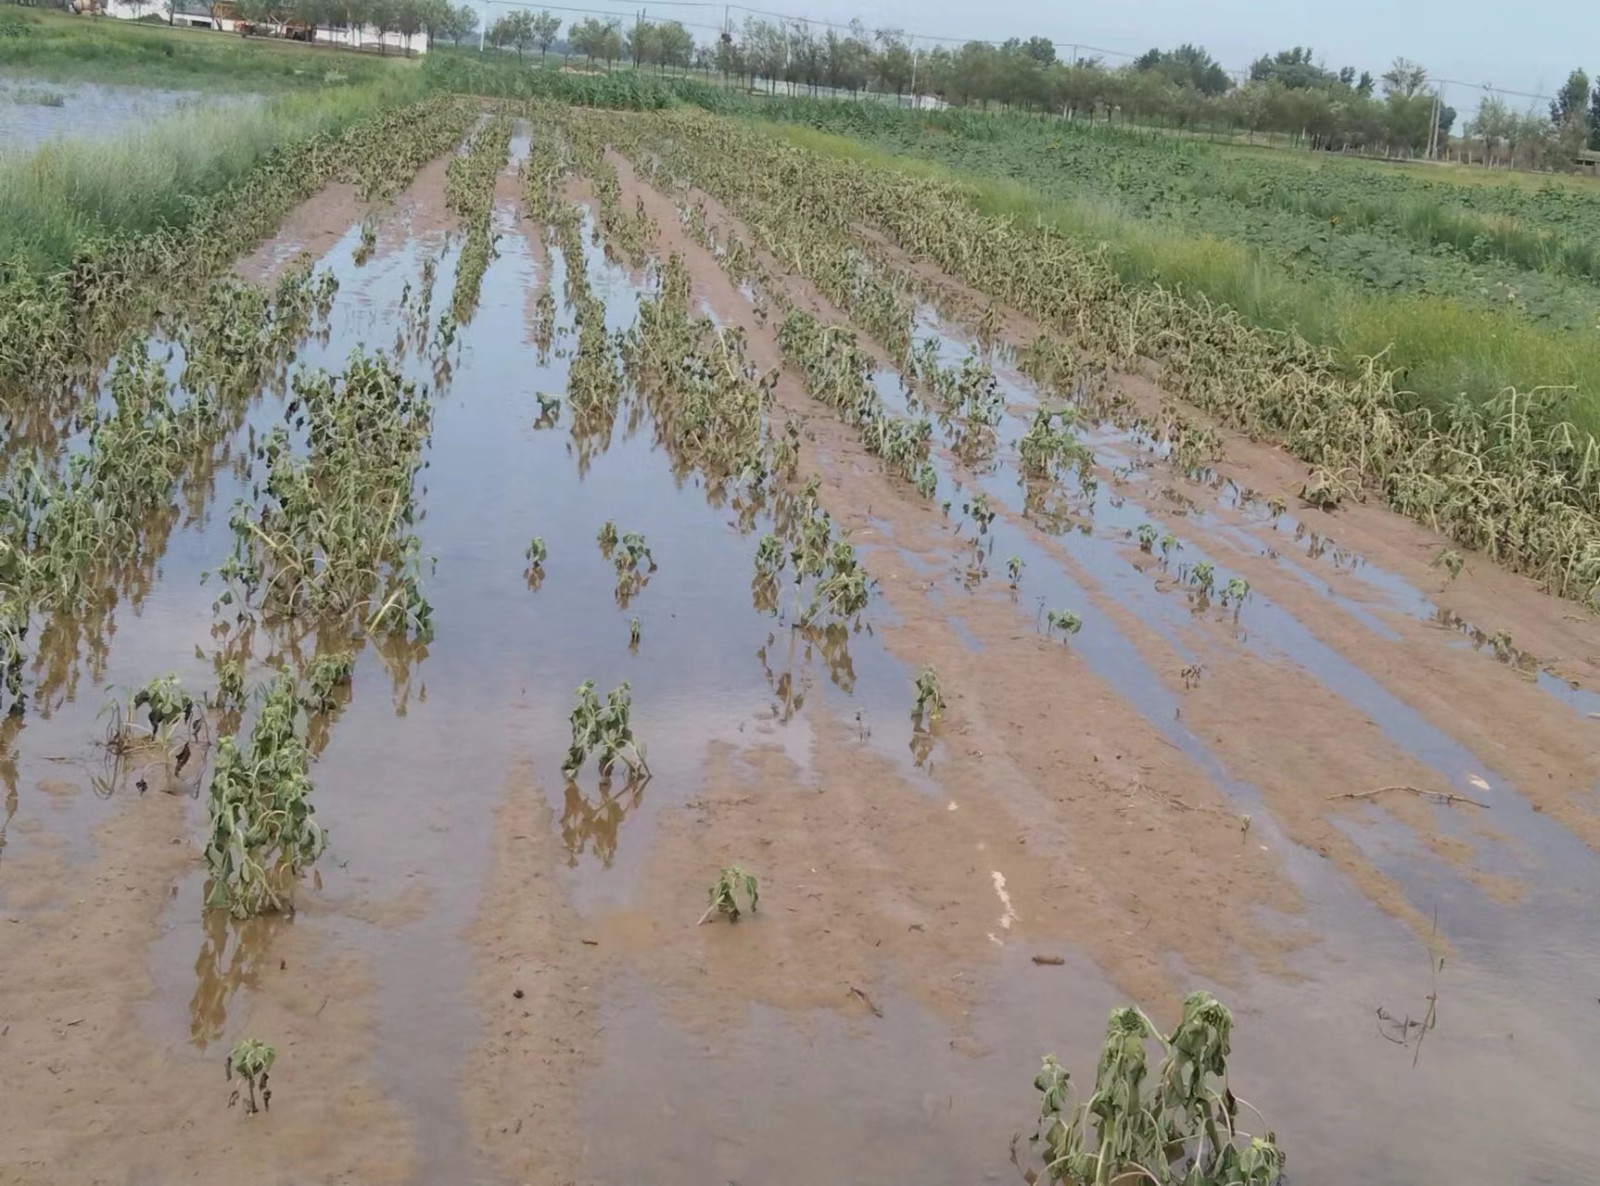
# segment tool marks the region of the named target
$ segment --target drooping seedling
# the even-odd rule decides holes
[[[559,418],[563,402],[560,396],[537,393],[536,397],[539,408],[536,424],[541,427],[553,426]]]
[[[1163,1036],[1140,1010],[1129,1006],[1111,1011],[1092,1095],[1073,1107],[1070,1073],[1052,1056],[1046,1056],[1033,1085],[1041,1094],[1038,1124],[1031,1140],[1045,1162],[1039,1181],[1075,1185],[1146,1182],[1159,1186],[1272,1186],[1280,1180],[1286,1159],[1271,1131],[1257,1138],[1238,1128],[1239,1099],[1230,1088],[1227,1069],[1232,1021],[1229,1011],[1206,992],[1195,992],[1185,1000],[1181,1022],[1170,1036]],[[1153,1075],[1148,1063],[1147,1043],[1154,1041],[1163,1059]]]
[[[353,673],[355,658],[352,652],[335,652],[317,656],[312,662],[307,673],[305,684],[300,694],[300,703],[307,713],[328,713],[337,708],[341,701],[338,689],[349,684]]]
[[[195,719],[198,704],[171,673],[151,680],[129,696],[126,705],[116,700],[107,708],[112,718],[107,737],[107,746],[117,753],[146,742],[164,744],[178,724],[191,724]],[[148,726],[138,725],[137,718],[143,715]]]
[[[1231,577],[1224,587],[1220,596],[1221,604],[1225,607],[1231,604],[1236,606],[1241,604],[1249,596],[1250,588],[1248,581],[1239,577]]]
[[[971,518],[976,525],[980,535],[987,533],[995,518],[996,514],[987,495],[980,493],[963,504],[963,512]]]
[[[641,624],[639,618],[636,616],[630,619],[629,629],[630,649],[636,649],[639,644],[641,637]]]
[[[270,1109],[271,1092],[268,1073],[275,1060],[276,1053],[274,1047],[255,1039],[243,1039],[234,1046],[226,1060],[226,1078],[231,1083],[236,1075],[244,1082],[246,1093],[246,1115]],[[239,1088],[235,1087],[230,1094],[228,1105],[231,1107],[241,1099]],[[257,1094],[258,1088],[260,1093],[259,1106]]]
[[[591,753],[596,753],[601,776],[609,777],[617,761],[621,760],[629,769],[630,778],[650,775],[643,748],[635,740],[630,726],[631,694],[628,682],[624,681],[601,703],[592,680],[587,680],[577,689],[575,706],[570,716],[571,744],[562,768],[568,778],[574,777]]]
[[[537,588],[544,576],[543,566],[547,556],[547,549],[542,537],[534,537],[524,553],[529,565],[525,571],[525,579],[530,588]]]
[[[1158,535],[1156,528],[1151,523],[1143,523],[1137,529],[1137,537],[1140,549],[1149,554],[1157,541]]]
[[[936,671],[930,664],[915,680],[916,697],[911,713],[913,721],[918,727],[930,726],[939,719],[945,706],[945,699],[942,692]]]
[[[597,541],[604,555],[609,559],[618,541],[618,532],[613,521],[607,519],[597,534]]]
[[[1082,621],[1079,615],[1071,611],[1061,610],[1051,610],[1046,612],[1046,622],[1048,631],[1052,633],[1059,632],[1065,643],[1066,636],[1076,634],[1082,629]]]
[[[708,891],[709,906],[696,925],[702,925],[711,919],[714,914],[725,914],[731,922],[736,922],[742,913],[737,896],[742,892],[748,911],[755,914],[759,895],[757,879],[736,865],[722,869],[717,880]]]
[[[1456,580],[1465,567],[1464,559],[1459,551],[1447,549],[1440,552],[1431,563],[1430,567],[1443,567],[1447,572],[1450,580]]]
[[[1020,578],[1025,567],[1025,562],[1014,556],[1006,560],[1006,569],[1010,588],[1015,591],[1019,584]]]

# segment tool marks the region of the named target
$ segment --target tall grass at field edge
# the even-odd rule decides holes
[[[1382,355],[1397,375],[1397,386],[1436,408],[1463,396],[1483,403],[1507,388],[1568,387],[1575,389],[1566,411],[1578,427],[1600,437],[1600,329],[1585,333],[1546,330],[1514,314],[1473,309],[1439,296],[1372,294],[1353,285],[1300,280],[1269,267],[1244,245],[1208,236],[1187,235],[1089,203],[1048,198],[1022,183],[958,172],[928,160],[891,154],[850,138],[791,124],[771,124],[771,132],[800,147],[837,158],[951,184],[983,214],[1047,228],[1087,248],[1100,248],[1124,284],[1173,287],[1233,308],[1251,324],[1272,331],[1296,330],[1311,343],[1328,347],[1353,366],[1358,358]]]
[[[184,111],[117,139],[57,141],[28,152],[0,155],[0,268],[15,261],[46,270],[68,264],[80,242],[99,234],[148,232],[186,224],[196,201],[222,190],[256,168],[271,152],[324,133],[336,134],[357,121],[386,108],[420,98],[426,90],[420,73],[410,72],[369,84],[286,94],[252,105]]]

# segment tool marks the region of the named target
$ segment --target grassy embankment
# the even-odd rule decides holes
[[[1078,243],[1101,246],[1123,282],[1173,287],[1237,309],[1252,324],[1271,330],[1297,329],[1310,343],[1328,346],[1344,359],[1381,354],[1400,372],[1400,385],[1436,407],[1464,394],[1478,403],[1508,388],[1573,387],[1568,410],[1575,423],[1592,433],[1600,432],[1600,331],[1551,328],[1516,311],[1479,308],[1448,294],[1379,290],[1333,275],[1308,275],[1282,267],[1266,252],[1243,242],[1190,230],[1166,219],[1131,216],[1111,202],[1055,195],[1034,184],[957,168],[939,157],[960,157],[962,147],[952,136],[922,135],[917,156],[891,149],[879,141],[819,129],[848,117],[830,105],[810,104],[804,113],[772,111],[806,121],[776,125],[774,133],[816,152],[915,177],[931,177],[955,184],[975,208],[986,214],[1044,226]],[[1587,271],[1582,245],[1551,232],[1504,221],[1503,253],[1559,267],[1563,253],[1575,272]],[[1366,213],[1377,222],[1389,219],[1417,236],[1435,235],[1443,247],[1462,233],[1464,217],[1443,207],[1431,224],[1421,198],[1396,198],[1393,211]],[[1292,189],[1285,190],[1284,202],[1294,202]],[[917,115],[890,116],[915,122]]]
[[[106,233],[134,234],[185,225],[196,201],[218,193],[253,170],[273,152],[324,133],[336,133],[368,115],[424,96],[428,86],[413,64],[379,64],[377,59],[355,59],[374,66],[357,81],[329,81],[325,62],[343,63],[356,55],[332,56],[307,46],[218,38],[203,31],[136,28],[80,18],[47,54],[63,61],[81,49],[89,60],[110,45],[124,64],[137,63],[149,39],[171,44],[191,86],[231,86],[236,79],[315,78],[315,82],[273,94],[258,104],[211,109],[199,105],[110,140],[67,140],[22,153],[0,154],[0,279],[9,267],[21,264],[42,272],[68,264],[81,242]],[[0,70],[6,67],[17,44],[30,42],[31,34],[0,41]]]
[[[217,32],[0,5],[0,78],[60,82],[83,81],[167,89],[271,93],[285,90],[374,81],[398,69],[415,68],[416,62],[322,44],[315,45]]]

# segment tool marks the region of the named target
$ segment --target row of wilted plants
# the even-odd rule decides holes
[[[1304,496],[1325,508],[1375,492],[1400,510],[1542,581],[1556,593],[1592,602],[1600,593],[1600,444],[1561,419],[1566,393],[1551,390],[1509,391],[1483,405],[1461,400],[1443,409],[1420,406],[1397,389],[1401,380],[1375,358],[1353,373],[1293,334],[1265,335],[1229,311],[1163,288],[1129,288],[1104,261],[1045,228],[1018,225],[981,215],[956,185],[920,178],[913,184],[896,173],[796,149],[743,124],[666,114],[625,117],[671,170],[725,201],[755,227],[761,208],[783,208],[844,238],[867,224],[915,258],[934,262],[962,281],[1066,334],[1095,370],[1106,373],[1138,369],[1154,359],[1164,389],[1249,433],[1276,437],[1313,467]],[[791,250],[773,252],[805,271],[806,257]]]
[[[490,223],[496,180],[504,167],[513,124],[512,117],[501,111],[475,134],[465,150],[453,158],[446,168],[445,203],[460,219],[464,234],[457,261],[454,292],[450,309],[454,324],[465,324],[476,307],[482,278],[492,258],[494,249]]]
[[[271,292],[235,281],[215,281],[194,315],[173,327],[185,364],[175,384],[164,359],[139,335],[125,341],[101,390],[73,400],[57,421],[41,410],[39,422],[15,422],[16,434],[8,439],[0,490],[0,702],[20,696],[24,646],[35,613],[48,615],[45,633],[105,604],[107,591],[128,597],[137,609],[180,514],[199,517],[211,496],[214,472],[254,393],[281,370],[288,350],[318,317],[326,315],[334,287],[330,276],[313,277],[308,267],[288,270]],[[52,682],[44,677],[35,691],[49,697]],[[78,437],[71,450],[63,449],[68,432]]]

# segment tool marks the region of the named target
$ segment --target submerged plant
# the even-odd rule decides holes
[[[1016,590],[1026,563],[1019,558],[1014,556],[1006,560],[1006,570],[1010,588]]]
[[[740,866],[735,865],[722,869],[717,880],[708,891],[709,906],[697,925],[705,923],[715,914],[719,913],[727,916],[730,922],[737,922],[742,913],[738,899],[738,894],[743,893],[749,912],[756,912],[759,897],[757,879],[743,870]]]
[[[542,537],[534,537],[526,550],[525,555],[528,565],[525,571],[525,578],[530,587],[536,588],[542,581],[544,574],[543,566],[547,556],[547,549]]]
[[[1237,1128],[1239,1100],[1228,1086],[1232,1016],[1210,993],[1194,992],[1184,1002],[1182,1020],[1170,1036],[1163,1037],[1141,1010],[1129,1006],[1112,1010],[1091,1096],[1073,1107],[1070,1073],[1052,1056],[1046,1056],[1033,1084],[1041,1096],[1038,1123],[1031,1140],[1044,1159],[1043,1180],[1077,1186],[1146,1181],[1158,1186],[1272,1186],[1279,1181],[1286,1160],[1271,1131],[1257,1138]],[[1148,1063],[1147,1044],[1154,1041],[1163,1058],[1153,1075]]]
[[[1047,629],[1052,632],[1059,631],[1062,635],[1065,642],[1065,636],[1077,634],[1082,629],[1082,621],[1079,615],[1071,611],[1064,611],[1051,610],[1046,613]]]
[[[269,1111],[272,1092],[268,1085],[270,1069],[275,1061],[276,1051],[272,1046],[255,1039],[242,1039],[233,1047],[226,1060],[226,1075],[230,1083],[236,1075],[245,1083],[247,1093],[246,1102],[246,1114],[254,1114],[261,1110]],[[233,1106],[241,1097],[237,1088],[230,1094],[229,1107]],[[257,1095],[258,1087],[260,1091],[260,1102],[258,1108]]]
[[[300,694],[300,702],[308,713],[328,713],[339,707],[338,689],[350,684],[356,659],[353,653],[345,651],[318,655],[312,662],[307,673],[306,683]]]
[[[916,699],[910,714],[916,726],[930,725],[939,719],[945,706],[945,701],[935,669],[930,665],[924,669],[915,682]]]

